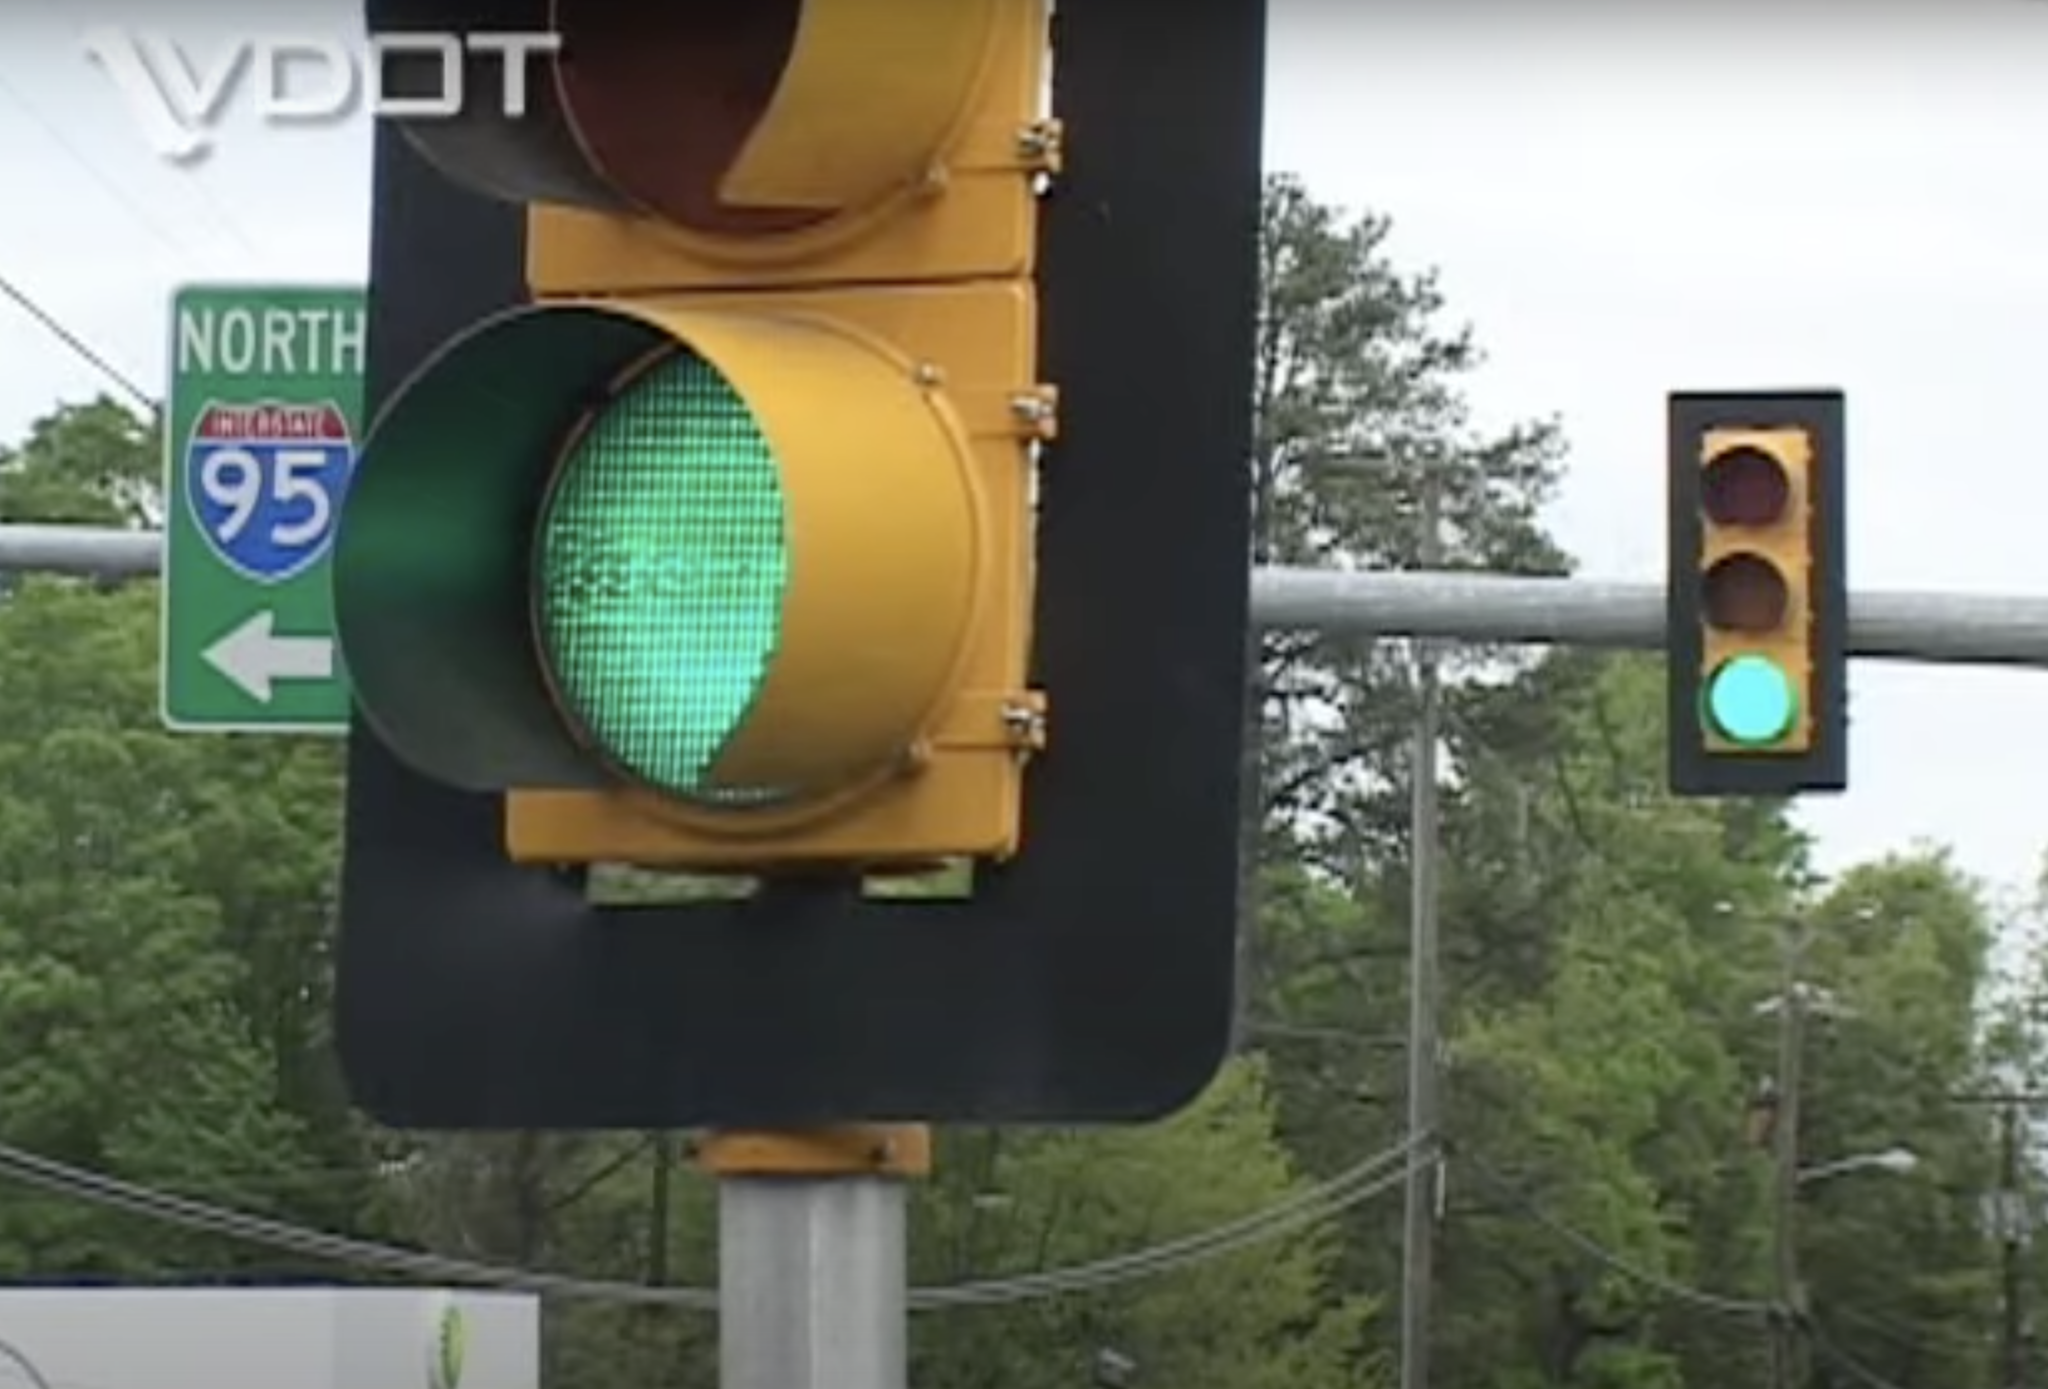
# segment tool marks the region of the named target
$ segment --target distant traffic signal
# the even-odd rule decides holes
[[[1232,1018],[1260,166],[1263,0],[1191,7],[1060,6],[1047,109],[1049,0],[703,0],[661,7],[565,0],[543,7],[562,44],[533,74],[526,117],[477,108],[379,135],[368,342],[372,422],[340,520],[334,563],[338,638],[356,697],[337,971],[337,1036],[351,1090],[384,1123],[439,1128],[783,1127],[847,1121],[1094,1122],[1157,1117],[1198,1093],[1225,1055]],[[739,878],[733,894],[664,903],[602,901],[585,869],[619,864]],[[516,30],[498,0],[372,0],[371,32]],[[965,895],[915,900],[867,893],[864,877],[964,859],[975,867]]]
[[[1669,570],[1667,602],[1670,782],[1680,794],[1770,796],[1846,788],[1846,679],[1847,589],[1843,559],[1844,399],[1836,392],[1672,395],[1669,406]]]

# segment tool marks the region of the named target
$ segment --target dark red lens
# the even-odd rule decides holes
[[[1739,553],[1718,560],[1704,574],[1702,598],[1705,619],[1715,628],[1733,632],[1762,633],[1776,630],[1783,624],[1789,607],[1789,589],[1786,577],[1775,564],[1755,554]]]
[[[1783,466],[1769,454],[1752,447],[1738,447],[1716,456],[1703,470],[1701,481],[1701,506],[1708,518],[1720,525],[1768,525],[1784,516],[1790,499],[1790,481]]]

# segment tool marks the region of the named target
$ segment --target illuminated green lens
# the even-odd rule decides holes
[[[1762,656],[1747,655],[1734,658],[1716,668],[1710,677],[1706,696],[1707,712],[1720,734],[1731,742],[1764,747],[1782,740],[1793,729],[1798,709],[1797,696],[1786,672],[1775,662]]]
[[[778,788],[713,786],[708,779],[723,749],[748,716],[778,645],[788,566],[785,512],[776,461],[750,410],[720,374],[695,355],[678,353],[646,372],[608,405],[564,460],[538,527],[535,596],[541,645],[567,712],[622,771],[675,796],[725,803],[774,799]]]

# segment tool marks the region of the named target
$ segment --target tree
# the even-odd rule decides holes
[[[1446,852],[1458,866],[1445,892],[1446,935],[1453,942],[1450,1098],[1453,1133],[1477,1167],[1444,1237],[1446,1383],[1495,1383],[1510,1364],[1532,1384],[1674,1385],[1707,1373],[1738,1378],[1762,1373],[1759,1325],[1672,1298],[1656,1282],[1697,1286],[1736,1300],[1768,1294],[1762,1214],[1768,1165],[1742,1148],[1742,1115],[1754,1046],[1763,1043],[1751,1006],[1771,988],[1774,930],[1790,898],[1786,877],[1801,847],[1789,833],[1758,833],[1749,818],[1774,811],[1670,798],[1663,785],[1661,675],[1649,661],[1558,655],[1468,705],[1469,773],[1446,826]],[[1558,1234],[1559,1223],[1608,1251],[1607,1259]]]
[[[1080,1264],[1202,1231],[1275,1204],[1305,1185],[1273,1131],[1274,1116],[1260,1063],[1234,1062],[1194,1105],[1160,1126],[1080,1133],[957,1133],[941,1152],[935,1181],[920,1191],[913,1224],[915,1262],[921,1282],[988,1280]],[[1184,1270],[1134,1278],[1114,1288],[996,1308],[931,1312],[917,1320],[914,1382],[965,1389],[1058,1389],[1086,1381],[1097,1351],[1109,1349],[1139,1365],[1144,1381],[1201,1389],[1317,1389],[1369,1382],[1379,1374],[1361,1341],[1372,1303],[1333,1292],[1336,1244],[1326,1227],[1271,1240]]]
[[[0,447],[0,521],[143,528],[162,524],[162,441],[159,423],[141,418],[118,401],[103,395],[90,403],[61,408],[32,422],[27,440],[16,448]]]
[[[46,1155],[179,1190],[274,1211],[301,1209],[313,1166],[306,1122],[278,1094],[278,1054],[235,999],[247,976],[227,937],[221,902],[200,887],[198,865],[207,852],[188,811],[209,751],[155,731],[150,645],[156,610],[146,589],[101,595],[73,582],[44,580],[21,585],[0,609],[0,881],[0,1093],[9,1096],[0,1126],[8,1141]],[[81,1207],[59,1206],[6,1190],[0,1200],[0,1256],[17,1268],[132,1273],[163,1265],[167,1246]]]
[[[1895,1383],[1989,1383],[1997,1286],[1979,1218],[1979,1201],[1997,1184],[1995,1112],[1955,1100],[1981,1071],[1980,1014],[1993,936],[1984,899],[1941,850],[1928,850],[1861,865],[1843,876],[1809,918],[1811,970],[1842,1003],[1842,1016],[1824,1027],[1811,1048],[1802,1145],[1812,1162],[1904,1145],[1920,1159],[1911,1174],[1852,1173],[1814,1183],[1799,1215],[1802,1252],[1817,1320],[1859,1360]]]
[[[12,1031],[10,1094],[39,1098],[10,1104],[0,1128],[22,1145],[194,1193],[246,1197],[245,1203],[345,1227],[357,1221],[369,1180],[357,1122],[344,1105],[326,1038],[327,958],[339,813],[339,768],[332,747],[311,741],[174,737],[160,729],[156,712],[157,585],[106,586],[43,578],[14,584],[0,610],[1,761],[9,791],[0,806],[0,854],[11,864],[0,887],[0,929],[19,940],[0,970],[0,1027]],[[0,454],[0,512],[11,521],[137,525],[156,516],[159,462],[153,426],[104,399],[37,420],[25,445]],[[108,1224],[74,1208],[57,1220],[101,1242],[77,1255],[85,1267],[152,1263],[161,1240],[124,1252]],[[23,1237],[16,1250],[40,1264],[43,1239]]]
[[[1260,332],[1254,379],[1253,531],[1255,563],[1413,568],[1421,557],[1423,493],[1436,494],[1447,541],[1441,565],[1557,573],[1565,561],[1536,518],[1554,485],[1562,444],[1554,424],[1538,420],[1492,436],[1475,429],[1464,395],[1465,378],[1483,361],[1470,328],[1443,325],[1446,303],[1435,273],[1405,274],[1389,258],[1390,218],[1372,213],[1352,217],[1313,200],[1297,178],[1278,174],[1267,181],[1262,224]],[[1288,633],[1263,640],[1247,738],[1248,785],[1260,788],[1246,828],[1355,874],[1360,865],[1400,858],[1403,810],[1387,792],[1406,784],[1402,761],[1412,714],[1407,673],[1396,652],[1378,643]]]

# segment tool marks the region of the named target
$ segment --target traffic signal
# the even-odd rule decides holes
[[[427,122],[412,129],[423,150],[456,181],[528,204],[527,304],[467,326],[384,403],[342,516],[335,563],[338,633],[362,713],[392,750],[426,775],[465,789],[507,791],[507,852],[515,861],[753,870],[833,863],[869,869],[1016,852],[1025,764],[1044,741],[1045,701],[1025,680],[1032,590],[1034,452],[1055,433],[1056,394],[1037,379],[1035,180],[1058,171],[1059,126],[1042,117],[1047,0],[759,0],[639,7],[585,1],[553,7],[563,60],[519,146],[485,162],[476,128]]]
[[[385,1124],[441,1128],[805,1127],[838,1122],[1099,1122],[1156,1118],[1199,1092],[1225,1054],[1232,1018],[1260,165],[1264,4],[1060,7],[1046,110],[1048,0],[704,0],[665,7],[376,0],[371,31],[524,33],[535,9],[560,33],[560,58],[537,58],[524,117],[498,111],[495,65],[463,83],[491,98],[454,120],[378,131],[368,343],[372,424],[341,516],[335,561],[337,624],[360,715],[352,732],[337,971],[337,1045],[355,1099]],[[622,863],[746,877],[754,890],[704,901],[606,902],[584,866]],[[977,862],[964,896],[870,895],[863,877],[944,858]]]
[[[1843,559],[1844,407],[1840,392],[1671,395],[1669,403],[1669,579],[1667,588],[1670,779],[1675,792],[1692,795],[1786,796],[1801,791],[1838,791],[1846,788],[1847,587]]]

